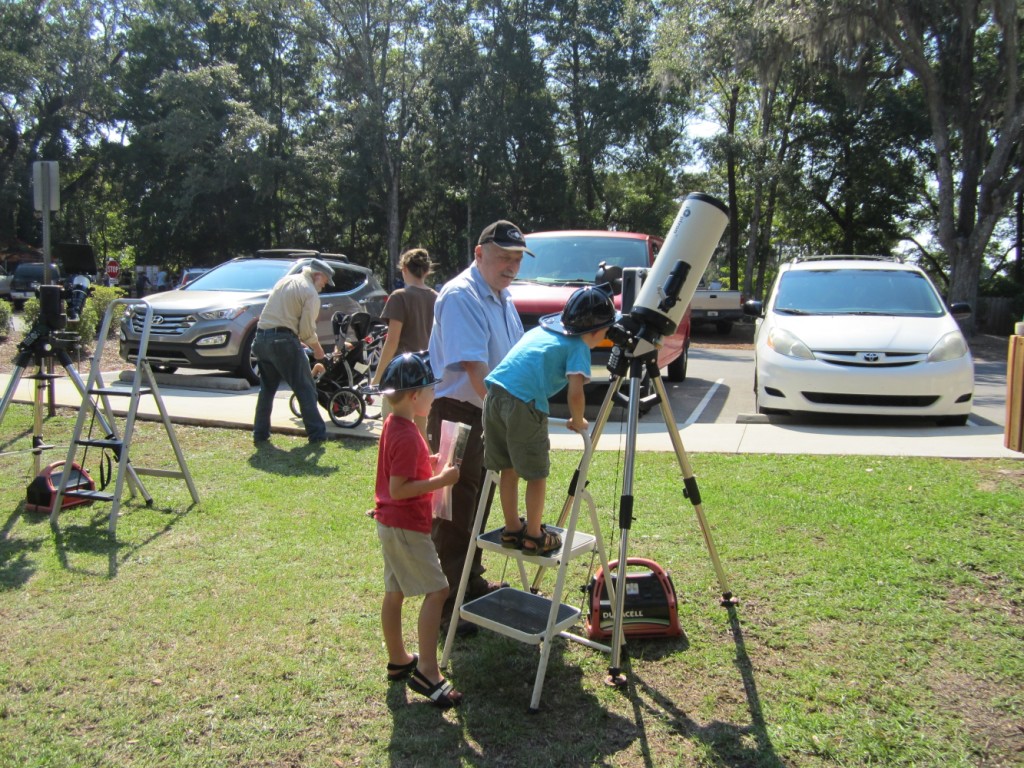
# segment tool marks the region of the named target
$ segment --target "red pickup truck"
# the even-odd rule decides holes
[[[593,285],[599,265],[604,261],[608,266],[648,268],[652,265],[662,244],[662,239],[645,234],[596,230],[566,230],[526,234],[527,247],[536,257],[525,256],[518,276],[509,289],[515,306],[527,330],[537,325],[541,316],[561,311],[572,292],[582,286]],[[688,308],[675,333],[664,338],[658,357],[658,363],[668,381],[677,382],[685,381],[690,340],[690,312]],[[605,369],[612,345],[606,342],[594,351],[592,359],[594,381],[607,378]],[[615,296],[615,305],[621,309],[621,297]]]

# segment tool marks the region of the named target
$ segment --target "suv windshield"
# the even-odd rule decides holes
[[[601,236],[551,237],[528,235],[526,239],[528,248],[536,257],[525,256],[516,280],[561,283],[594,283],[597,266],[604,260],[609,266],[649,268],[647,244],[644,240]]]
[[[196,278],[180,290],[250,292],[271,290],[277,281],[289,272],[293,264],[274,260],[258,260],[253,259],[239,262],[228,262]]]
[[[781,277],[773,309],[784,314],[868,314],[932,317],[942,316],[945,311],[941,300],[924,276],[918,272],[891,270],[834,269],[830,270],[795,270],[784,273]]]

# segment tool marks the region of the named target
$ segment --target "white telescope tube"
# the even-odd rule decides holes
[[[728,207],[716,198],[703,193],[691,193],[684,200],[659,254],[645,279],[630,313],[663,336],[673,333],[685,313],[729,220]],[[680,261],[690,268],[679,267]],[[666,295],[666,286],[670,291],[671,295]]]

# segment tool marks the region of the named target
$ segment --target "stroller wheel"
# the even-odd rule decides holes
[[[290,409],[294,416],[301,417],[301,412],[296,394],[292,394],[289,400],[289,405]]]
[[[328,412],[333,423],[340,427],[352,428],[358,425],[363,419],[365,414],[363,401],[357,392],[349,388],[341,388],[332,397],[329,405]]]

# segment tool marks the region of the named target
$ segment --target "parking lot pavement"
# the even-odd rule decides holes
[[[1003,448],[1003,428],[996,426],[936,427],[916,425],[896,426],[788,425],[772,423],[696,423],[679,427],[686,452],[807,454],[903,455],[966,458],[1024,458],[1022,454]],[[245,429],[251,429],[257,389],[253,388],[237,392],[163,387],[163,400],[175,423]],[[672,443],[657,408],[637,426],[637,451],[672,451]],[[292,415],[287,402],[290,392],[280,392],[275,403],[273,422],[274,432],[303,435],[301,420]],[[597,445],[597,450],[623,450],[626,440],[626,424],[609,420]],[[563,421],[551,419],[551,441],[555,449],[579,450],[582,445],[579,437],[565,429]],[[378,421],[367,420],[354,429],[343,429],[329,424],[331,436],[376,439],[381,429]],[[63,378],[55,382],[56,401],[60,405],[78,407],[82,401],[70,380]],[[14,395],[14,402],[32,403],[34,382],[23,379]],[[140,399],[139,418],[157,419],[155,403],[150,397]],[[2,375],[0,384],[6,392],[10,376]]]

